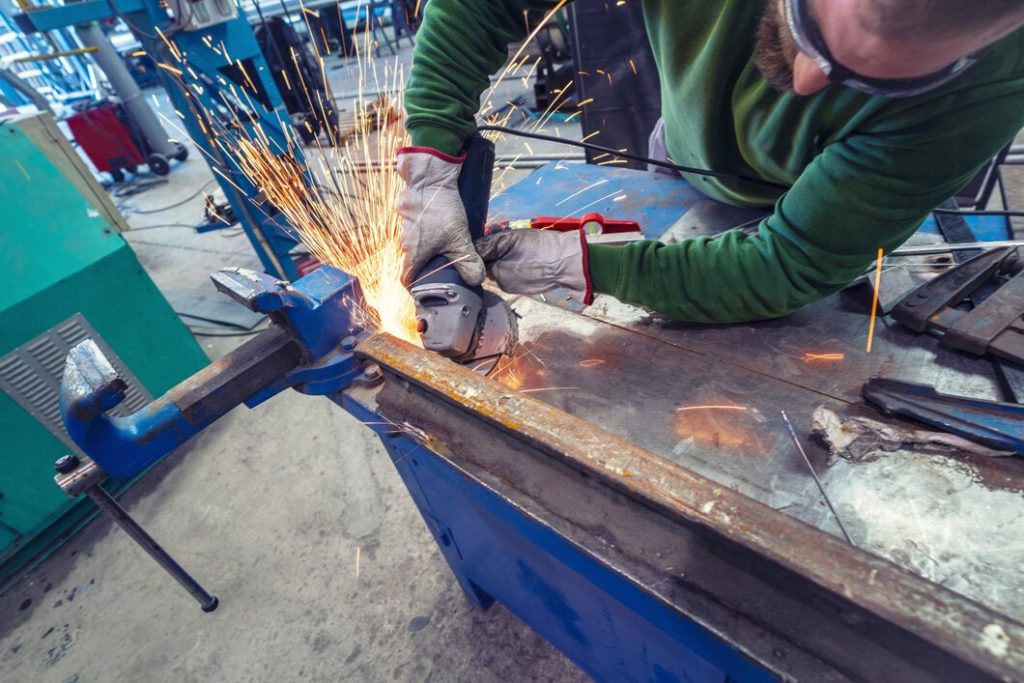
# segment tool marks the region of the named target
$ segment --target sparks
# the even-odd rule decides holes
[[[884,250],[880,247],[877,253],[877,262],[874,283],[874,288],[868,337],[866,347],[866,353],[870,354],[872,350],[878,307],[879,293],[884,255]]]
[[[233,118],[222,122],[214,116],[197,118],[201,128],[213,138],[214,154],[207,153],[218,179],[240,191],[236,171],[214,157],[223,154],[258,190],[251,203],[262,213],[278,211],[318,260],[348,273],[358,280],[361,299],[352,298],[353,315],[360,324],[419,345],[413,300],[401,281],[404,259],[400,241],[402,221],[395,208],[404,185],[394,164],[373,162],[395,158],[398,148],[410,144],[401,121],[404,74],[397,62],[380,73],[374,61],[365,58],[373,47],[371,32],[366,31],[356,51],[359,95],[353,124],[342,132],[327,126],[328,141],[313,140],[313,149],[303,154],[303,143],[294,129],[279,121],[285,137],[284,146],[246,118],[242,121],[236,112],[262,106],[252,98],[257,89],[244,63],[231,57],[222,42],[215,46],[209,35],[204,37],[203,44],[235,65],[243,80],[237,85],[217,76],[225,109]],[[528,70],[527,77],[537,69],[541,59],[530,56],[525,50],[539,30],[567,1],[560,0],[527,38],[486,95],[480,117],[503,126],[518,108],[504,105],[501,113],[494,112],[493,95],[503,79],[517,71]],[[200,103],[190,90],[202,94],[195,71],[187,64],[187,58],[161,33],[175,64],[157,64],[171,73],[195,106]],[[297,83],[282,72],[285,88],[304,97],[311,110],[326,115],[327,103],[300,76]],[[565,103],[571,82],[550,104],[531,128],[539,131]],[[322,56],[314,40],[311,47],[323,80],[327,80]],[[371,89],[382,94],[375,105],[366,106],[361,93]],[[509,385],[517,384],[514,367],[505,372]],[[302,18],[307,21],[315,13],[302,6]],[[296,65],[299,57],[293,48],[289,56]],[[586,206],[621,194],[619,190]],[[304,166],[294,159],[305,155]],[[501,178],[494,189],[501,190]]]
[[[748,406],[726,405],[698,405],[696,406],[685,406],[676,408],[676,412],[682,412],[698,410],[727,410],[744,412],[749,410]]]
[[[166,64],[157,62],[156,65],[158,67],[168,71],[180,77],[184,74],[181,70]]]
[[[845,354],[841,353],[812,353],[808,352],[803,355],[803,360],[806,362],[823,361],[841,361],[845,359]]]
[[[394,164],[371,164],[372,159],[394,159],[399,148],[410,144],[396,112],[401,112],[404,77],[401,68],[386,68],[383,77],[372,66],[368,73],[362,72],[360,87],[369,74],[386,94],[375,108],[360,112],[352,129],[341,140],[338,133],[328,126],[329,143],[314,142],[316,154],[307,154],[309,163],[303,168],[293,159],[303,144],[290,133],[283,151],[260,129],[250,136],[223,136],[225,148],[251,183],[260,189],[258,204],[268,203],[280,211],[317,260],[344,271],[358,280],[363,302],[351,301],[355,318],[366,327],[419,345],[413,300],[401,281],[404,259],[401,243],[402,220],[395,209],[403,184]],[[312,95],[305,82],[288,84],[306,97],[312,109],[324,113],[325,103]],[[241,95],[247,101],[250,95],[243,87]],[[242,68],[247,84],[252,82]]]

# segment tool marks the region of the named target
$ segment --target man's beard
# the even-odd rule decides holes
[[[755,53],[755,63],[763,78],[775,89],[781,91],[791,91],[793,87],[793,61],[796,51],[786,43],[784,36],[789,30],[783,23],[777,3],[773,0],[768,1],[758,26]]]

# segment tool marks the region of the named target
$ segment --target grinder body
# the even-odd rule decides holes
[[[415,302],[419,330],[424,348],[440,353],[460,363],[482,363],[493,359],[492,368],[500,356],[511,351],[516,343],[515,323],[507,304],[497,296],[479,286],[466,285],[447,258],[438,255],[428,263],[410,290]],[[474,240],[482,236],[487,217],[494,159],[494,144],[476,133],[465,147],[466,156],[458,181],[459,193],[465,208],[471,236]]]

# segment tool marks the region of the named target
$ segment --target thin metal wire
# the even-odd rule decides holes
[[[838,514],[832,504],[821,482],[800,442],[793,426],[785,411],[779,410],[798,450],[809,470],[823,498],[830,510],[848,543],[855,546],[856,544],[852,541],[851,537]]]

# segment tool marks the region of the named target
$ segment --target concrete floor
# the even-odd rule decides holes
[[[207,615],[108,519],[98,519],[0,598],[0,681],[90,682],[101,681],[427,681],[583,681],[581,672],[504,608],[478,611],[463,596],[382,447],[370,431],[328,401],[288,392],[251,411],[240,407],[155,468],[147,478],[122,498],[122,504],[202,583],[222,600],[219,610]],[[210,273],[225,266],[260,267],[245,236],[228,231],[200,235],[182,227],[152,227],[172,223],[194,225],[202,219],[202,196],[160,213],[134,214],[175,203],[204,187],[213,177],[197,153],[170,174],[170,183],[119,201],[134,231],[124,234],[161,290],[211,295]],[[214,360],[245,340],[237,337],[199,337],[205,351]],[[336,93],[354,90],[351,67],[329,70]],[[408,47],[399,58],[409,63]]]

